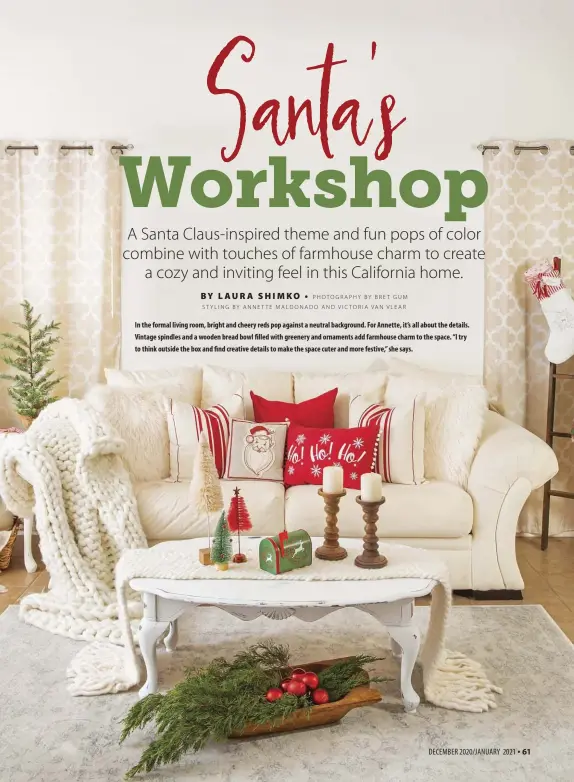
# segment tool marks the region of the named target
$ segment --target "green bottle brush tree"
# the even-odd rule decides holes
[[[61,337],[54,334],[60,327],[59,323],[52,321],[44,326],[40,324],[41,316],[35,316],[33,307],[27,300],[20,304],[23,311],[23,322],[15,322],[21,333],[0,332],[1,341],[2,359],[7,366],[15,370],[15,374],[1,373],[0,378],[12,382],[7,392],[14,403],[16,411],[25,422],[31,423],[46,406],[58,398],[51,393],[63,378],[55,375],[55,370],[47,368],[55,352],[54,346],[61,341]]]
[[[226,515],[223,510],[215,530],[211,547],[211,560],[218,570],[227,570],[233,553],[229,527]]]

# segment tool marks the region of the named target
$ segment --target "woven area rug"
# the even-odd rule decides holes
[[[449,645],[481,661],[489,675],[504,691],[497,710],[481,714],[454,712],[422,703],[415,715],[403,712],[396,680],[380,684],[385,699],[378,705],[352,711],[337,726],[259,739],[215,745],[181,763],[140,778],[154,782],[193,780],[212,782],[353,782],[415,782],[489,780],[499,772],[508,780],[550,780],[572,782],[574,764],[574,648],[541,606],[462,607],[453,608],[447,639]],[[66,691],[65,668],[81,644],[19,623],[16,607],[0,615],[0,778],[6,782],[97,782],[121,780],[124,772],[136,762],[153,731],[135,733],[122,747],[117,744],[121,719],[136,697],[135,693],[73,699]],[[227,656],[263,637],[290,645],[294,661],[306,662],[360,652],[387,655],[376,672],[395,678],[399,667],[390,655],[388,635],[375,620],[352,609],[339,611],[312,625],[293,619],[274,621],[262,617],[246,624],[216,609],[202,609],[181,619],[179,651],[158,653],[162,687],[168,687],[182,677],[186,665],[206,663],[216,656]],[[416,609],[422,629],[428,618],[428,608]],[[414,686],[421,693],[420,673],[415,672]]]

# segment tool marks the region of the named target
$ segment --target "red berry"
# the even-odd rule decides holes
[[[293,680],[288,683],[287,688],[287,692],[292,695],[299,696],[305,695],[307,691],[307,688],[303,681],[299,680]]]
[[[313,672],[307,672],[302,678],[303,682],[309,689],[314,690],[318,687],[319,683],[319,679],[317,675]]]
[[[330,701],[328,692],[324,689],[320,688],[313,691],[312,695],[312,699],[314,703],[318,705],[328,703]]]
[[[270,702],[274,702],[280,699],[284,694],[282,689],[275,687],[269,689],[266,694],[266,699]]]
[[[306,671],[301,668],[297,668],[292,671],[291,675],[291,679],[294,680],[302,680],[302,678],[306,675]]]
[[[285,680],[281,682],[281,687],[283,691],[287,691],[289,683],[293,680],[290,679],[285,679]]]

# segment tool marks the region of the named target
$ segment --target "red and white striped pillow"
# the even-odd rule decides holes
[[[379,470],[384,482],[402,484],[421,484],[424,480],[424,455],[425,409],[422,397],[416,397],[411,403],[399,406],[390,407],[378,402],[374,403],[364,396],[358,396],[351,400],[349,414],[349,427],[377,427],[380,433],[379,444]]]
[[[205,430],[219,476],[223,477],[225,466],[232,418],[244,416],[244,405],[241,392],[237,392],[226,404],[219,404],[207,409],[178,401],[170,398],[166,399],[166,410],[170,449],[170,480],[176,482],[191,479],[200,435]]]

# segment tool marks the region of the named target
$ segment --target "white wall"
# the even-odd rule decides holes
[[[571,94],[574,5],[570,0],[500,0],[415,2],[318,0],[185,2],[179,0],[82,3],[60,0],[13,3],[0,0],[0,82],[2,86],[1,138],[111,138],[132,141],[138,154],[191,154],[198,168],[224,168],[217,150],[231,139],[236,117],[233,100],[209,96],[205,87],[206,72],[218,50],[237,33],[249,35],[258,47],[253,63],[237,65],[232,77],[252,106],[271,95],[316,95],[316,82],[304,67],[321,61],[327,42],[334,41],[337,54],[350,60],[334,81],[334,97],[359,96],[371,109],[379,96],[391,91],[397,99],[397,115],[409,118],[396,135],[389,168],[398,175],[418,167],[436,171],[482,167],[476,144],[488,138],[509,137],[525,140],[571,135],[574,113]],[[420,360],[479,372],[482,361],[483,268],[477,262],[465,268],[465,283],[410,287],[412,317],[440,317],[441,307],[449,317],[471,320],[472,335],[466,346],[432,346],[420,355]],[[268,210],[254,210],[247,216],[232,208],[200,211],[184,198],[179,210],[125,208],[125,226],[152,225],[159,228],[180,225],[269,225],[320,226],[387,225],[390,218],[374,209],[361,211],[360,219],[345,210],[287,210],[279,217]],[[146,284],[141,278],[141,264],[127,262],[123,270],[124,364],[128,366],[177,362],[179,358],[134,355],[131,322],[141,318],[202,317],[195,290],[166,283]],[[283,149],[291,167],[331,168],[320,154],[316,139],[303,138]],[[278,153],[264,133],[248,137],[243,155],[232,168],[264,168],[268,154]],[[441,208],[391,215],[400,224],[429,227],[440,221]],[[336,167],[357,151],[351,144],[338,141]],[[378,41],[379,52],[374,63],[369,62],[370,40]],[[469,224],[482,227],[479,209],[469,217]]]

